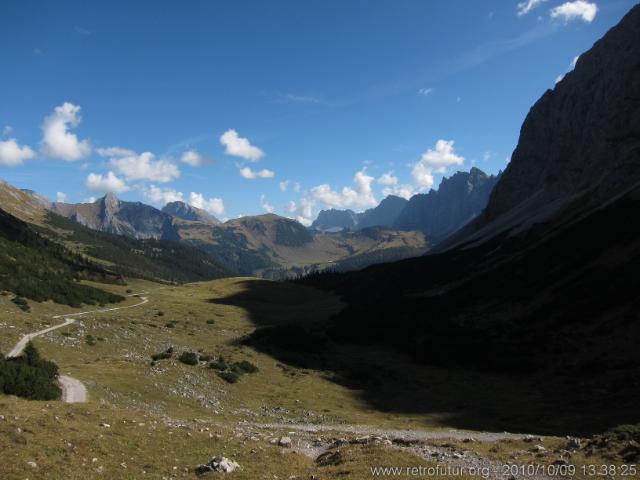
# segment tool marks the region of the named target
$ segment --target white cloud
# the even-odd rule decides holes
[[[20,165],[25,161],[34,157],[35,155],[32,149],[27,146],[22,146],[17,143],[16,139],[11,138],[4,141],[0,141],[0,166],[7,166],[11,167]]]
[[[485,151],[483,154],[483,159],[484,161],[488,161],[492,158],[492,154],[491,151]]]
[[[463,157],[454,153],[454,140],[442,140],[442,139],[437,141],[434,149],[428,149],[417,163],[413,165],[412,174],[415,184],[422,188],[432,188],[434,181],[433,173],[445,173],[447,168],[452,165],[462,165],[464,161]]]
[[[63,192],[56,192],[56,202],[61,203],[65,203],[67,198],[67,195]]]
[[[517,4],[517,16],[522,16],[528,14],[532,10],[539,6],[548,0],[527,0]]]
[[[287,180],[279,182],[279,188],[281,192],[286,192],[290,182],[288,181],[290,180]]]
[[[596,3],[592,3],[584,0],[577,0],[575,1],[567,2],[550,10],[550,14],[552,18],[558,18],[563,19],[565,23],[577,19],[581,19],[586,22],[589,23],[593,21],[597,13],[598,9]]]
[[[404,198],[408,200],[417,192],[414,186],[409,184],[402,184],[400,185],[395,185],[383,188],[382,191],[383,195],[386,197],[390,195],[393,195]]]
[[[116,147],[97,148],[96,151],[97,154],[103,157],[117,157],[132,156],[137,154],[132,150],[120,147],[114,146]]]
[[[133,155],[128,154],[125,156],[111,158],[110,163],[112,167],[129,181],[142,180],[164,183],[172,181],[180,176],[180,171],[176,165],[166,160],[154,160],[155,156],[150,152],[144,152],[139,155],[132,151]]]
[[[420,88],[417,93],[420,95],[424,96],[428,96],[432,94],[434,90],[433,88]]]
[[[271,178],[275,176],[275,174],[273,171],[265,169],[259,171],[255,171],[248,167],[243,167],[245,168],[240,169],[240,174],[243,178],[248,179],[267,178]]]
[[[85,183],[87,189],[91,191],[104,192],[120,193],[128,191],[130,189],[123,180],[118,177],[110,170],[106,175],[91,173],[87,177]]]
[[[309,104],[316,104],[325,103],[319,98],[314,96],[308,95],[301,95],[289,93],[283,94],[278,94],[278,98],[283,101],[292,103]]]
[[[299,193],[301,189],[301,187],[300,183],[296,182],[293,187],[293,191],[296,193]]]
[[[291,201],[288,206],[288,211],[294,215],[296,220],[305,226],[310,226],[313,221],[313,208],[314,202],[307,198],[302,198],[298,203]]]
[[[375,206],[377,202],[373,194],[372,185],[375,179],[367,175],[364,169],[355,173],[353,180],[356,188],[344,187],[341,192],[334,191],[328,184],[319,185],[311,189],[311,195],[313,199],[321,202],[328,207],[337,208],[353,208],[362,209],[368,207]]]
[[[143,190],[144,195],[149,199],[152,203],[160,205],[165,205],[168,203],[178,201],[183,201],[183,196],[182,192],[177,191],[173,189],[165,189],[154,185],[150,185],[149,187]]]
[[[70,162],[79,160],[88,156],[92,150],[88,140],[79,140],[76,134],[70,132],[69,129],[77,127],[81,121],[80,112],[80,107],[66,101],[63,105],[56,107],[52,113],[44,119],[42,127],[43,132],[42,149],[45,156]]]
[[[390,186],[397,185],[399,181],[397,176],[392,175],[393,172],[388,172],[386,173],[385,173],[377,179],[378,184],[385,186]]]
[[[225,153],[229,155],[241,157],[251,162],[256,162],[265,155],[261,149],[252,145],[247,138],[239,137],[238,133],[232,129],[230,129],[221,135],[220,139],[220,143],[226,147]]]
[[[223,200],[220,198],[211,198],[207,199],[200,193],[194,192],[190,192],[189,204],[193,206],[204,210],[212,214],[217,215],[223,215],[225,208]]]
[[[261,197],[260,202],[261,208],[263,208],[266,212],[271,213],[273,213],[275,209],[273,205],[268,203],[264,194],[262,194]]]
[[[11,134],[13,131],[13,127],[10,125],[5,125],[3,128],[2,132],[3,136],[7,136]]]
[[[84,199],[82,203],[92,203],[96,202],[97,198],[95,196],[91,196],[85,199]]]
[[[207,159],[200,154],[197,150],[193,149],[189,149],[182,154],[181,159],[182,162],[191,166],[195,167],[200,166],[207,163]]]

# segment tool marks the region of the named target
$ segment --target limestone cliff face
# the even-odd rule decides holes
[[[87,227],[100,231],[142,239],[149,238],[178,240],[179,236],[170,216],[152,207],[139,202],[128,202],[119,200],[115,195],[110,193],[92,203],[78,204],[71,204],[53,203],[50,209],[54,212],[76,221]]]
[[[495,189],[487,207],[487,219],[494,218],[536,194],[540,205],[587,190],[594,190],[594,194],[601,196],[623,189],[631,182],[637,181],[640,168],[640,6],[636,6],[625,17],[588,51],[580,56],[575,68],[552,90],[548,90],[532,108],[522,126],[520,138],[509,165]]]
[[[548,90],[532,107],[522,126],[519,141],[510,162],[490,196],[486,209],[479,218],[444,242],[439,248],[446,249],[465,244],[476,244],[507,230],[527,228],[535,223],[548,222],[560,215],[575,215],[578,211],[596,207],[620,194],[640,181],[640,6],[634,6],[627,15],[588,51],[580,56],[574,70],[566,75],[552,90]]]

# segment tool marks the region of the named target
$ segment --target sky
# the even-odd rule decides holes
[[[32,189],[55,200],[73,203],[91,201],[110,191],[125,200],[140,201],[160,207],[169,201],[182,200],[224,219],[273,212],[309,224],[322,208],[350,208],[358,212],[376,205],[389,193],[408,197],[438,187],[441,178],[475,166],[490,174],[506,168],[526,114],[536,100],[574,66],[577,57],[614,26],[637,1],[633,0],[439,0],[126,1],[112,0],[108,2],[4,0],[0,14],[0,178],[19,187]]]

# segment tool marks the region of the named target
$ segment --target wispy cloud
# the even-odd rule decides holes
[[[522,2],[518,3],[517,8],[517,16],[523,16],[527,14],[532,10],[539,6],[548,0],[527,0]]]
[[[80,26],[77,25],[73,27],[76,33],[87,36],[92,34],[93,33],[89,30]]]

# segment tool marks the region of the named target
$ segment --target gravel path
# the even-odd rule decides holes
[[[9,353],[6,358],[17,357],[22,354],[26,346],[32,339],[57,329],[70,325],[76,321],[73,317],[81,316],[93,313],[97,313],[108,312],[137,307],[149,302],[148,297],[140,297],[141,302],[133,305],[81,312],[69,314],[64,314],[52,316],[55,319],[64,318],[64,322],[60,324],[35,332],[24,335]],[[77,379],[66,375],[59,375],[58,382],[62,390],[62,401],[69,403],[87,402],[87,390],[83,383]],[[140,294],[132,294],[131,296],[137,296]]]

